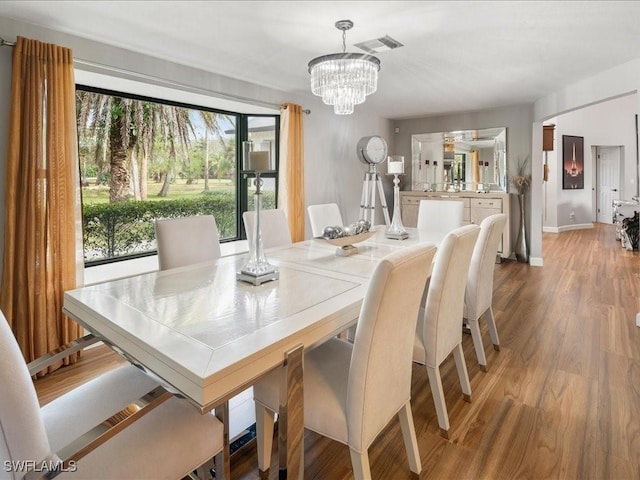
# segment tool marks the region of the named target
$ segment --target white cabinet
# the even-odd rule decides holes
[[[497,192],[486,193],[459,192],[461,193],[405,191],[400,193],[401,201],[401,212],[403,225],[407,227],[415,227],[417,223],[419,204],[421,200],[428,200],[432,201],[457,199],[465,203],[463,218],[465,224],[480,224],[486,217],[498,213],[504,213],[508,216],[499,250],[501,256],[505,258],[511,256],[510,213],[509,194]]]

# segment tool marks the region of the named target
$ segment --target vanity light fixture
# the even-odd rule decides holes
[[[316,57],[309,62],[308,69],[311,76],[311,89],[313,94],[321,96],[325,104],[334,106],[334,113],[341,115],[351,114],[354,110],[354,105],[364,103],[366,96],[375,92],[377,88],[378,72],[380,68],[380,62],[377,57],[365,54],[346,52],[346,31],[352,28],[354,24],[349,20],[341,20],[335,23],[335,27],[342,32],[343,52]]]

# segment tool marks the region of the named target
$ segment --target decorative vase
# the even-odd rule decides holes
[[[526,237],[525,218],[525,211],[524,207],[525,201],[525,194],[518,194],[518,201],[519,205],[520,219],[517,239],[515,245],[515,256],[517,261],[519,262],[528,263],[528,254]]]

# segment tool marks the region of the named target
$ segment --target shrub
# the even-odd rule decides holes
[[[156,249],[154,223],[155,219],[209,214],[214,215],[221,239],[237,238],[236,196],[234,192],[222,191],[209,191],[195,197],[158,201],[136,201],[113,203],[83,205],[83,234],[85,263],[91,264],[120,257],[143,253],[153,253]],[[275,197],[273,192],[265,192],[263,196],[263,208],[275,208]],[[250,208],[254,208],[252,198]]]
[[[137,201],[87,205],[83,205],[83,234],[85,263],[115,258],[122,256],[155,251],[156,247],[155,243],[154,220],[158,218],[169,218],[194,215],[211,214],[215,216],[221,238],[236,237],[236,211],[235,194],[228,192],[215,192],[215,193],[192,198],[161,201]]]

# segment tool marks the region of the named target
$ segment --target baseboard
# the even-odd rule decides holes
[[[593,223],[589,223],[585,224],[580,224],[568,225],[560,226],[558,227],[559,233],[562,232],[574,230],[587,229],[592,229],[593,227]]]
[[[532,266],[538,267],[542,267],[543,265],[543,259],[540,257],[529,257],[529,264]]]
[[[542,228],[543,233],[559,233],[559,229],[557,227],[543,226],[543,230]]]
[[[230,442],[230,453],[233,454],[242,450],[247,445],[255,443],[254,441],[256,437],[256,424],[254,423],[245,430],[239,435]]]

